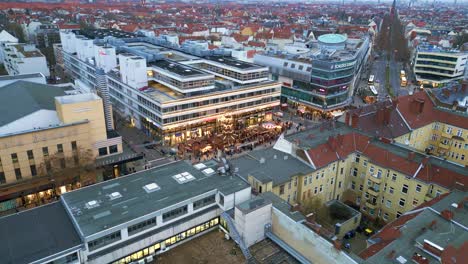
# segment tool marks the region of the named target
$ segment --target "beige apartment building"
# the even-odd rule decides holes
[[[52,86],[22,81],[18,81],[0,88],[0,110],[2,114],[0,118],[0,200],[5,202],[0,203],[0,212],[17,206],[27,204],[29,201],[47,199],[81,186],[96,182],[96,172],[93,165],[97,159],[122,152],[122,142],[121,137],[108,137],[105,124],[102,101],[97,95],[90,93],[82,94],[68,88]]]

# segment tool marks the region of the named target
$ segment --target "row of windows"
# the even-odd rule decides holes
[[[157,225],[156,220],[156,218],[153,218],[146,220],[137,224],[130,226],[127,228],[129,236],[130,236],[137,233],[155,226]]]
[[[415,69],[418,70],[427,71],[437,73],[448,74],[453,75],[454,73],[458,73],[458,71],[454,72],[453,70],[447,70],[439,69],[428,67],[416,66]]]
[[[419,65],[431,65],[435,66],[451,68],[455,68],[455,64],[451,64],[438,62],[426,61],[417,60],[416,64]]]
[[[196,210],[203,207],[207,206],[207,205],[215,203],[215,195],[211,195],[211,196],[203,198],[194,202],[193,205],[193,209]]]
[[[313,94],[295,89],[286,88],[283,85],[282,90],[282,96],[288,97],[292,100],[298,100],[306,103],[310,103],[321,106],[325,108],[328,106],[332,106],[337,104],[344,103],[348,98],[348,93],[327,94],[325,98],[323,98],[324,94],[323,93],[319,94]],[[313,88],[316,89],[323,89],[321,88]],[[346,91],[348,90],[343,90]]]
[[[27,155],[30,162],[30,171],[32,176],[37,176],[38,172],[37,167],[34,163],[34,154],[32,150],[27,150]],[[5,173],[3,171],[3,167],[0,159],[0,184],[6,183]],[[23,175],[23,174],[20,168],[16,168],[14,169],[16,180],[21,180]],[[19,164],[19,161],[17,153],[11,153],[12,164]],[[60,158],[58,161],[61,169],[66,168],[66,163],[64,158]],[[42,147],[42,151],[44,158],[49,157],[49,152],[48,147]],[[63,153],[63,144],[57,144],[57,153]],[[46,170],[51,170],[51,164],[49,160],[45,160]],[[75,151],[77,150],[77,144],[74,140],[71,144],[72,150]],[[74,162],[77,162],[76,158]]]
[[[98,149],[99,156],[104,156],[109,154],[113,154],[118,152],[118,146],[116,145],[112,145],[108,147],[102,147]]]
[[[181,89],[190,89],[202,87],[210,86],[214,85],[214,79],[202,80],[192,81],[182,82],[160,73],[155,71],[153,71],[153,75],[156,80],[162,81]]]
[[[312,68],[313,67],[309,66],[307,67],[306,67],[305,71],[310,72],[311,72]],[[295,63],[291,63],[290,68],[295,69],[296,64]],[[304,68],[304,66],[302,65],[298,65],[298,70],[303,70]],[[288,67],[289,62],[288,64],[288,62],[284,62],[283,67]]]
[[[200,233],[214,227],[219,225],[220,220],[218,217],[211,220],[182,232],[164,240],[145,248],[133,253],[112,263],[115,264],[126,264],[136,262],[141,259],[150,255],[153,255],[161,249],[163,242],[166,247],[176,244],[184,240]]]
[[[258,91],[239,94],[237,95],[233,95],[220,98],[217,98],[195,102],[169,107],[163,108],[163,112],[166,113],[188,109],[193,108],[198,108],[198,107],[210,105],[222,103],[231,101],[241,99],[257,96],[274,93],[277,90],[274,88],[270,89],[266,89]]]
[[[418,54],[417,58],[420,59],[424,59],[422,58],[437,60],[447,61],[456,62],[458,58],[442,56],[433,55],[419,54]]]
[[[116,241],[121,240],[121,232],[119,231],[113,233],[97,239],[92,241],[88,242],[88,247],[90,251],[100,248],[104,246],[112,243]]]
[[[269,98],[265,98],[258,100],[252,102],[244,103],[237,105],[229,106],[211,110],[207,111],[198,112],[174,117],[168,118],[163,119],[163,124],[167,124],[179,121],[183,121],[195,118],[202,117],[218,113],[224,113],[224,112],[232,110],[233,111],[239,109],[250,107],[257,105],[264,104],[270,102],[278,101],[280,97],[271,97]]]
[[[184,205],[184,206],[177,208],[165,213],[163,213],[162,218],[164,222],[178,217],[183,215],[187,214],[188,210],[188,209],[187,205]]]
[[[226,76],[242,81],[255,80],[255,79],[264,78],[268,77],[269,72],[267,71],[256,72],[248,73],[241,73],[216,66],[210,64],[204,63],[200,63],[202,64],[194,65],[203,69],[220,74]]]

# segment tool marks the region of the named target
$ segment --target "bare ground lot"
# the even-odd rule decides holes
[[[156,260],[152,263],[165,264],[183,264],[187,263],[192,264],[230,264],[245,263],[245,259],[242,253],[232,240],[227,241],[224,237],[224,233],[220,232],[217,230],[213,230],[213,231],[185,243],[172,249],[167,252],[157,256]]]

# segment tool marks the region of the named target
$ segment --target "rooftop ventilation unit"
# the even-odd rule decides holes
[[[148,193],[150,193],[158,190],[161,188],[155,183],[151,183],[146,185],[142,188]]]
[[[118,192],[114,192],[109,195],[110,200],[114,200],[122,197],[122,195]]]
[[[196,179],[193,175],[187,172],[182,172],[184,173],[178,174],[173,176],[173,180],[174,179],[180,184],[186,183],[188,182]]]
[[[201,170],[207,168],[207,166],[203,163],[197,163],[199,164],[195,164],[194,166],[197,170]]]
[[[94,200],[87,202],[85,205],[86,208],[89,209],[95,208],[99,206],[99,205],[98,201]]]
[[[407,262],[407,260],[402,256],[400,256],[396,258],[397,262],[403,264]]]
[[[206,168],[208,169],[204,169],[202,172],[206,175],[208,176],[213,174],[216,172],[211,168]]]

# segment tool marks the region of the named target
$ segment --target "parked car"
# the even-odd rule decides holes
[[[349,239],[354,237],[356,233],[354,230],[350,230],[352,231],[347,232],[344,237],[345,239]]]
[[[371,229],[370,228],[366,228],[364,231],[364,233],[366,236],[370,236],[374,234],[374,231]]]
[[[359,233],[363,233],[366,228],[367,227],[363,224],[360,224],[356,229],[357,232]]]

